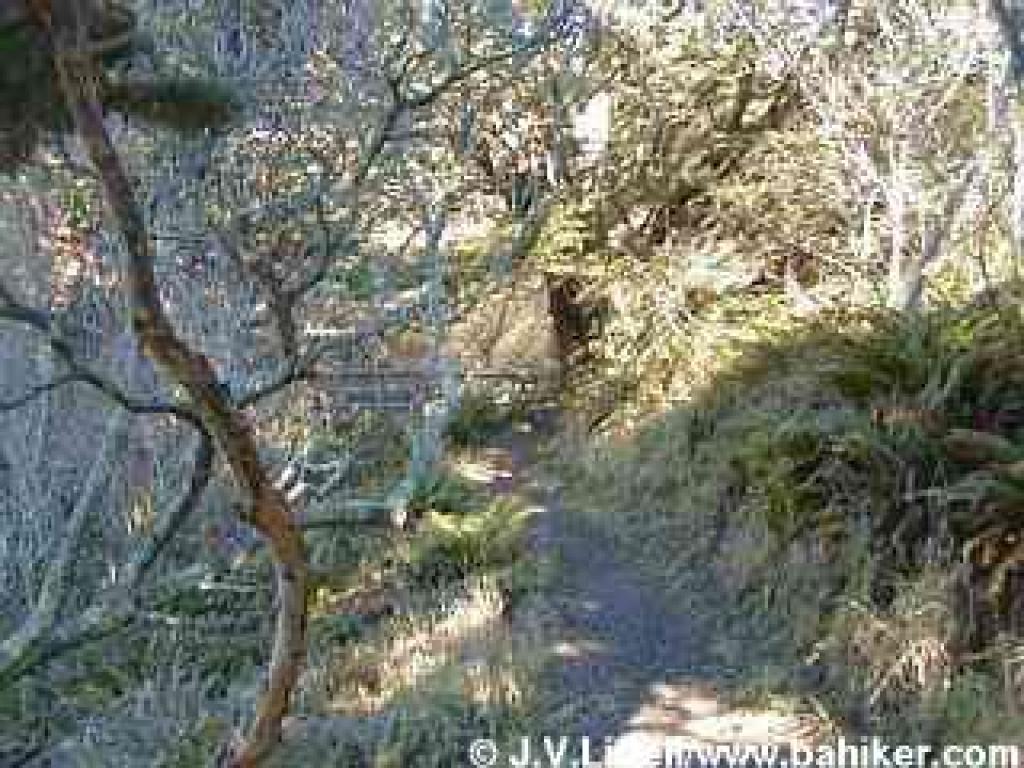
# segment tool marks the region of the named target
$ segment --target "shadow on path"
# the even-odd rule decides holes
[[[555,738],[567,736],[573,746],[585,735],[593,746],[591,756],[614,768],[688,764],[664,758],[666,741],[712,748],[716,745],[806,745],[814,743],[815,724],[806,718],[768,711],[730,710],[724,705],[699,622],[666,602],[664,590],[644,579],[636,567],[619,557],[612,546],[600,533],[563,509],[557,478],[546,476],[536,454],[555,429],[553,414],[542,413],[492,439],[483,455],[492,472],[488,485],[494,493],[519,492],[533,507],[535,521],[530,545],[538,557],[553,557],[557,572],[548,590],[553,609],[549,631],[554,662],[542,685],[546,710],[540,720]]]

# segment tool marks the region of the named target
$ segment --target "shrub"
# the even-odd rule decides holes
[[[710,605],[700,605],[720,639],[721,657],[755,676],[786,659],[789,686],[809,685],[849,724],[907,732],[927,721],[936,738],[950,729],[950,715],[967,700],[961,689],[977,673],[993,691],[999,686],[974,662],[1020,622],[1011,591],[1024,557],[1020,540],[1024,526],[1024,354],[1024,315],[1017,304],[939,310],[914,317],[867,311],[836,313],[804,324],[794,336],[755,344],[692,400],[624,441],[597,448],[569,471],[571,504],[596,516],[620,541],[682,594],[711,593]],[[981,718],[1010,727],[990,708]]]
[[[476,514],[456,515],[433,512],[427,516],[422,535],[414,542],[408,565],[410,577],[417,582],[428,584],[443,584],[462,579],[477,572],[511,565],[522,553],[522,540],[528,515],[524,507],[512,499],[500,498]]]

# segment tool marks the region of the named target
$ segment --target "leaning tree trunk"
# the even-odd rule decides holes
[[[276,626],[266,688],[258,703],[255,719],[245,737],[233,746],[227,763],[234,768],[256,765],[279,742],[282,720],[287,712],[305,655],[307,563],[302,538],[284,496],[276,490],[258,456],[257,442],[244,417],[220,387],[209,359],[191,348],[175,333],[159,294],[154,274],[154,251],[133,189],[103,123],[93,65],[77,52],[84,50],[83,29],[76,0],[31,0],[37,20],[49,33],[60,85],[77,133],[81,138],[101,180],[102,190],[125,243],[126,256],[122,271],[123,287],[131,305],[133,327],[145,351],[166,374],[186,390],[202,421],[225,456],[235,478],[248,494],[251,503],[242,518],[262,533],[269,542],[275,566],[277,594]]]

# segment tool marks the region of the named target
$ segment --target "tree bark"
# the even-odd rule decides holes
[[[145,352],[166,375],[185,389],[201,420],[225,456],[234,476],[249,496],[250,506],[241,516],[267,538],[274,561],[277,593],[276,625],[266,688],[258,703],[255,719],[245,737],[232,747],[226,763],[233,768],[255,766],[279,742],[282,718],[286,715],[305,655],[307,565],[302,534],[295,524],[287,500],[276,488],[258,456],[258,445],[248,423],[221,388],[210,361],[177,336],[161,300],[155,278],[153,246],[130,181],[106,131],[96,92],[96,75],[93,65],[75,54],[84,47],[84,25],[75,0],[31,0],[36,19],[49,32],[60,85],[75,127],[100,178],[105,199],[126,246],[121,278],[132,310],[133,328]]]

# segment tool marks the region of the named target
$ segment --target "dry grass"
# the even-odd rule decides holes
[[[286,745],[275,759],[278,766],[306,765],[305,759],[336,760],[338,765],[407,766],[450,766],[463,761],[468,743],[477,736],[522,732],[535,704],[535,684],[545,659],[535,649],[544,647],[539,611],[543,609],[522,538],[529,518],[528,507],[515,496],[487,497],[493,476],[480,461],[468,478],[456,472],[464,464],[455,457],[450,469],[425,484],[417,495],[414,527],[407,534],[368,538],[349,553],[349,565],[337,579],[325,579],[313,598],[311,629],[313,646],[299,696],[300,710],[291,721]]]
[[[985,567],[981,560],[963,559],[963,542],[979,532],[959,522],[981,503],[1007,510],[999,520],[1015,519],[1019,505],[1011,480],[993,485],[947,452],[947,430],[970,427],[979,414],[1016,413],[1020,404],[1006,383],[1017,380],[1020,314],[1008,304],[1000,312],[979,308],[912,321],[865,310],[790,322],[788,337],[771,332],[787,323],[763,317],[765,333],[759,344],[736,345],[743,316],[719,314],[677,364],[681,379],[697,382],[670,411],[635,419],[628,404],[624,421],[644,424],[598,440],[580,438],[559,453],[578,457],[561,463],[573,509],[596,522],[708,625],[723,665],[737,668],[740,687],[752,691],[791,691],[815,697],[845,726],[914,734],[940,740],[964,718],[1010,739],[1021,725],[1008,708],[1003,660],[976,658],[977,642],[990,647],[995,636],[964,598],[972,588],[963,576]],[[986,691],[983,711],[964,715],[965,688]],[[722,339],[730,340],[730,355],[716,354]],[[1021,435],[991,427],[1013,444]],[[1008,613],[988,622],[1013,622]]]

